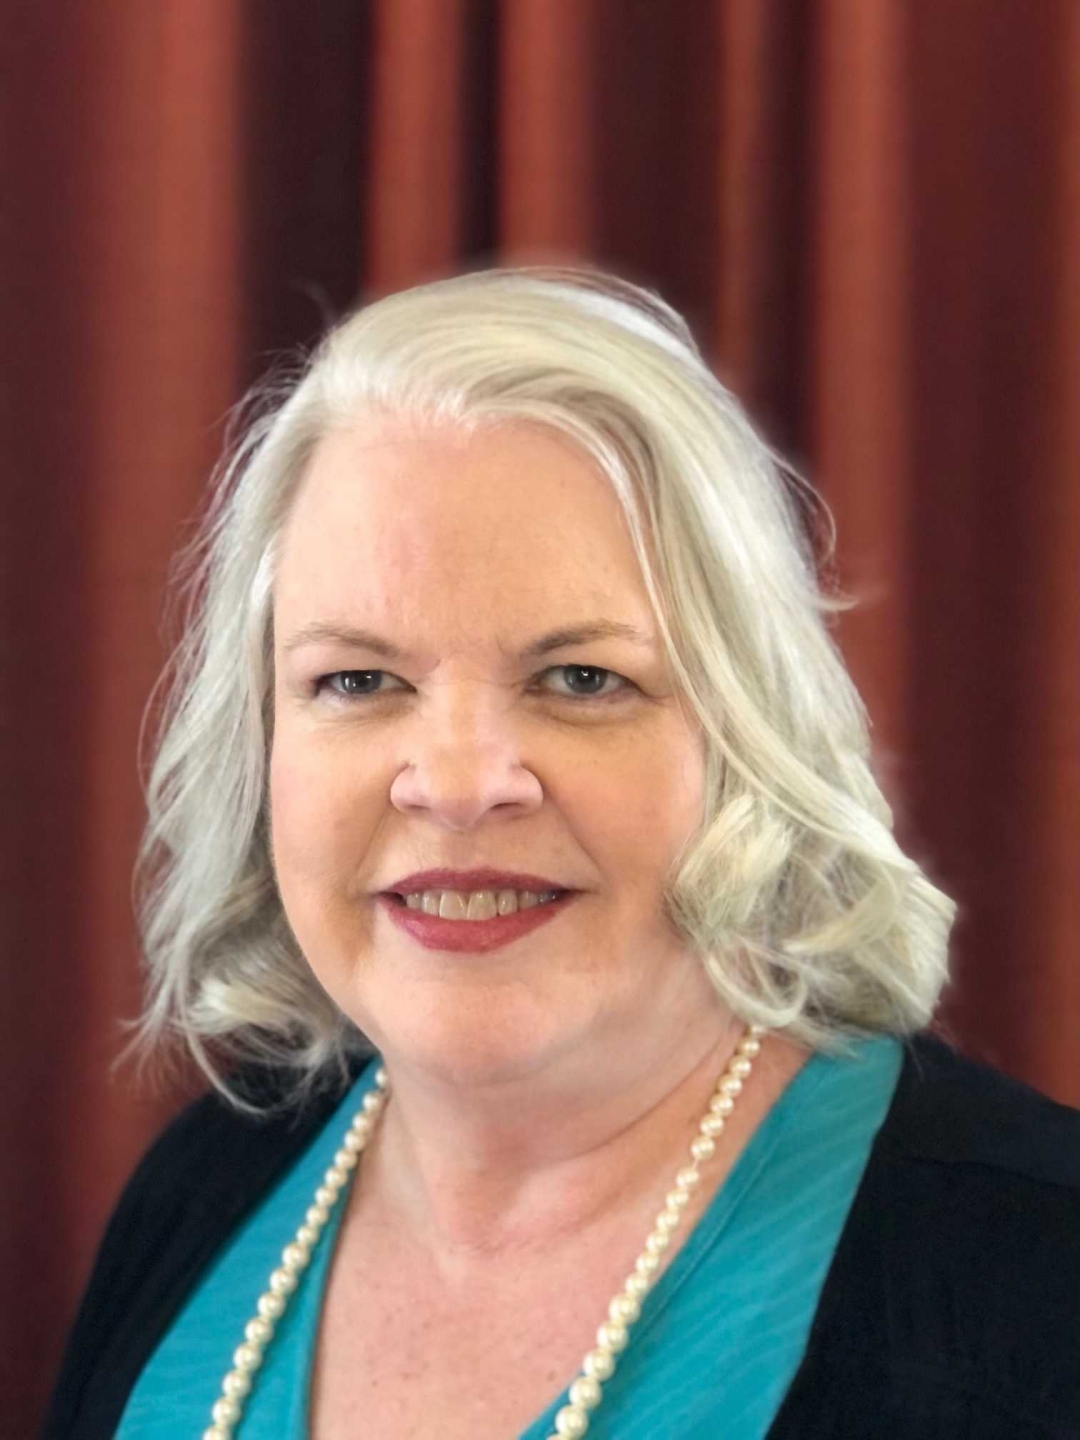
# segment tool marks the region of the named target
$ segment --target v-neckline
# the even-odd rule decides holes
[[[685,1238],[676,1255],[645,1298],[639,1319],[635,1323],[628,1357],[633,1354],[633,1344],[650,1333],[684,1285],[723,1238],[736,1212],[757,1183],[782,1137],[796,1108],[801,1108],[825,1077],[824,1057],[814,1053],[795,1073],[762,1117],[735,1160],[730,1171]],[[337,1246],[345,1205],[339,1204],[329,1222],[315,1271],[306,1278],[317,1286],[311,1342],[305,1348],[300,1406],[304,1418],[303,1435],[309,1436],[318,1321],[330,1268]],[[550,1402],[519,1435],[516,1440],[546,1440],[554,1431],[554,1416],[568,1401],[569,1386],[578,1374],[574,1373]],[[330,1127],[352,1114],[374,1083],[374,1074],[381,1060],[376,1056],[366,1065],[329,1120]]]

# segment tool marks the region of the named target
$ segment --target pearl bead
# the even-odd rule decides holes
[[[343,1146],[335,1152],[333,1167],[340,1170],[347,1176],[356,1165],[358,1157],[356,1153]]]
[[[271,1320],[260,1315],[247,1322],[245,1329],[245,1336],[251,1345],[259,1347],[265,1346],[273,1336],[274,1326]]]
[[[380,1109],[383,1103],[383,1097],[378,1093],[374,1091],[369,1091],[364,1097],[362,1103],[363,1109],[369,1114],[373,1115]]]
[[[236,1368],[245,1372],[251,1372],[257,1369],[262,1361],[262,1351],[260,1347],[245,1343],[240,1345],[234,1353],[233,1361]]]
[[[226,1395],[232,1398],[241,1399],[250,1392],[252,1382],[248,1372],[233,1369],[225,1377],[223,1383],[223,1389]]]
[[[380,1065],[376,1071],[374,1079],[374,1083],[378,1088],[383,1089],[388,1085],[388,1074],[384,1066]]]
[[[569,1387],[569,1398],[572,1403],[586,1410],[593,1409],[599,1404],[602,1394],[601,1386],[598,1380],[590,1375],[581,1375]]]
[[[646,1240],[646,1252],[657,1256],[670,1245],[670,1237],[665,1231],[653,1231]]]
[[[739,1057],[732,1061],[729,1068],[730,1073],[743,1079],[751,1073],[752,1066],[750,1060],[744,1057]]]
[[[715,1137],[722,1133],[726,1125],[726,1120],[722,1115],[709,1113],[702,1121],[699,1128],[702,1134],[711,1137]]]
[[[296,1288],[297,1280],[294,1272],[279,1267],[273,1271],[269,1279],[269,1288],[271,1292],[282,1298],[290,1294]]]
[[[286,1271],[296,1272],[305,1267],[310,1259],[310,1247],[298,1242],[292,1242],[284,1247],[282,1254],[282,1268]]]
[[[608,1348],[602,1347],[590,1351],[585,1357],[583,1364],[583,1369],[586,1375],[600,1382],[605,1381],[611,1377],[615,1370],[616,1364],[613,1354]]]
[[[336,1190],[343,1188],[348,1179],[348,1172],[335,1163],[329,1167],[323,1178],[325,1185]]]
[[[640,1306],[636,1298],[632,1294],[624,1293],[614,1297],[609,1306],[609,1316],[611,1320],[627,1325],[633,1324],[640,1316]]]
[[[625,1347],[628,1338],[627,1327],[620,1322],[614,1321],[605,1321],[599,1328],[597,1332],[597,1340],[598,1346],[605,1348],[614,1353],[619,1353]]]
[[[736,1096],[740,1094],[742,1090],[742,1081],[736,1076],[730,1075],[721,1081],[720,1088],[721,1092],[732,1096]]]
[[[676,1176],[676,1188],[686,1191],[689,1191],[699,1183],[700,1179],[700,1175],[696,1167],[688,1167],[679,1171]]]
[[[635,1271],[628,1276],[624,1284],[624,1291],[640,1300],[649,1290],[649,1281],[647,1277]]]
[[[318,1204],[312,1204],[305,1213],[305,1223],[316,1229],[321,1228],[329,1218],[329,1210],[326,1206]]]
[[[337,1198],[337,1190],[323,1184],[315,1191],[315,1206],[328,1211],[333,1205]]]
[[[635,1262],[635,1271],[644,1276],[649,1277],[658,1268],[659,1260],[657,1255],[649,1251],[644,1251]]]
[[[761,1045],[759,1041],[755,1038],[748,1038],[743,1040],[737,1048],[739,1053],[748,1058],[754,1058],[760,1053]]]
[[[715,1154],[716,1146],[715,1141],[707,1135],[701,1135],[691,1144],[691,1153],[695,1160],[702,1161],[709,1159]]]
[[[319,1237],[321,1226],[317,1227],[306,1222],[297,1229],[296,1243],[310,1250],[316,1243]]]
[[[354,1129],[350,1127],[343,1141],[343,1148],[354,1155],[358,1155],[362,1150],[366,1142],[366,1135],[360,1134]]]
[[[579,1437],[585,1434],[589,1426],[588,1416],[582,1408],[573,1404],[561,1408],[555,1418],[555,1428],[558,1435],[566,1437]]]
[[[655,1226],[659,1230],[669,1234],[677,1228],[681,1217],[677,1211],[665,1209],[657,1214],[655,1218]]]
[[[710,1103],[709,1111],[714,1115],[727,1116],[734,1110],[734,1101],[731,1096],[724,1093],[716,1095]]]
[[[277,1320],[284,1313],[285,1305],[285,1294],[276,1291],[262,1294],[257,1303],[257,1309],[260,1316],[267,1319]]]
[[[235,1425],[240,1416],[240,1407],[236,1400],[226,1396],[215,1402],[211,1412],[215,1422],[220,1425]]]
[[[231,1429],[220,1425],[214,1424],[203,1432],[202,1440],[230,1440]]]
[[[669,1210],[681,1210],[688,1205],[690,1196],[686,1190],[676,1189],[669,1192],[665,1198],[665,1207]]]

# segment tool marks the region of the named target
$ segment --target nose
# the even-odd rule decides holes
[[[522,754],[520,726],[516,725],[506,698],[491,685],[476,681],[459,684],[440,686],[438,697],[421,709],[403,735],[404,762],[391,785],[390,798],[395,807],[404,812],[422,810],[450,830],[473,829],[490,811],[528,813],[542,802],[542,787]]]

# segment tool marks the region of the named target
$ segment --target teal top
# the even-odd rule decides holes
[[[825,1277],[879,1127],[892,1099],[904,1056],[901,1041],[884,1035],[856,1043],[853,1058],[811,1057],[784,1090],[739,1156],[730,1174],[648,1296],[596,1416],[604,1434],[623,1440],[654,1440],[658,1433],[684,1440],[760,1440],[766,1434],[800,1364]],[[363,1095],[373,1084],[377,1061],[371,1061],[305,1151],[221,1249],[145,1366],[127,1403],[116,1440],[189,1440],[203,1433],[232,1356],[284,1244],[294,1233]],[[312,1362],[320,1307],[343,1205],[338,1203],[268,1349],[236,1431],[237,1440],[306,1440]],[[546,1440],[567,1397],[564,1389],[519,1439]]]

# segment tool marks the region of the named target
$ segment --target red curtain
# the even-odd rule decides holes
[[[695,0],[663,5],[644,0],[160,0],[13,0],[0,38],[0,308],[6,472],[0,518],[0,941],[3,1320],[0,1434],[31,1435],[101,1228],[125,1175],[186,1088],[149,1092],[110,1068],[140,996],[129,881],[143,813],[135,760],[141,713],[164,656],[161,610],[169,557],[186,535],[232,403],[280,350],[306,343],[354,301],[470,264],[586,259],[654,286],[687,313],[721,375],[827,495],[838,520],[840,579],[866,599],[839,634],[874,720],[879,763],[904,843],[962,907],[943,1018],[964,1049],[1066,1102],[1080,1104],[1080,983],[1078,979],[1078,490],[1080,9],[1073,0]]]

